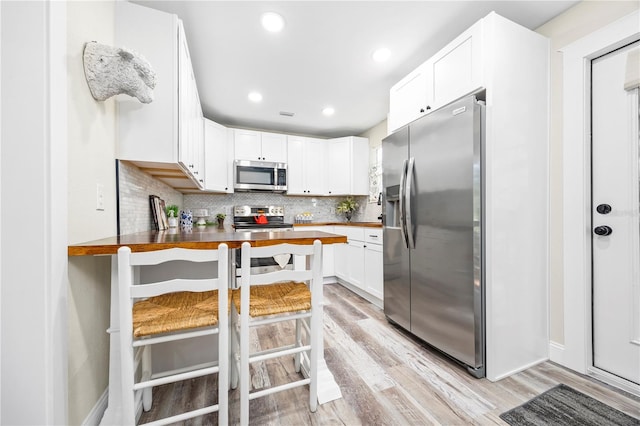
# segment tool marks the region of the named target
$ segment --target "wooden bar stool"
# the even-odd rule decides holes
[[[127,247],[121,247],[118,251],[118,269],[119,285],[123,424],[136,425],[136,416],[141,398],[144,411],[148,411],[152,404],[152,387],[211,374],[218,374],[218,403],[152,422],[148,424],[168,424],[217,411],[220,425],[228,424],[228,364],[229,360],[228,341],[228,317],[231,292],[228,288],[228,272],[229,258],[227,244],[220,244],[217,250],[196,250],[176,248],[149,252],[134,253]],[[199,337],[218,334],[218,362],[203,364],[171,371],[153,372],[151,366],[151,347],[155,344]],[[178,275],[194,263],[205,262],[217,262],[217,267],[206,267],[207,278],[187,278],[181,277],[139,284],[139,266],[154,267],[173,261],[183,261],[185,265],[165,264]]]
[[[315,412],[317,408],[317,370],[322,324],[320,301],[322,292],[322,243],[317,240],[311,245],[284,244],[262,247],[251,247],[249,243],[243,243],[241,255],[241,287],[233,292],[232,301],[232,344],[233,360],[231,382],[232,388],[236,388],[238,381],[238,370],[240,385],[240,425],[249,425],[249,401],[267,395],[309,384],[309,410]],[[250,363],[293,354],[297,373],[303,366],[309,377],[258,391],[251,392],[249,369]],[[250,354],[249,341],[250,328],[289,320],[296,320],[296,331],[292,338],[292,344]],[[305,270],[283,270],[261,274],[251,274],[251,258],[260,258],[277,256],[284,254],[307,256]]]

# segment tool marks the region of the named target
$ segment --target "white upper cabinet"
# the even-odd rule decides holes
[[[176,189],[186,191],[203,188],[204,181],[202,113],[185,37],[179,19],[174,15],[127,2],[116,2],[116,20],[115,45],[125,46],[139,53],[148,60],[156,74],[157,84],[153,92],[154,100],[148,104],[141,104],[137,99],[124,95],[118,96],[118,124],[117,158],[134,162],[140,167]]]
[[[178,122],[179,136],[178,140],[179,152],[179,163],[201,190],[205,187],[204,136],[203,115],[188,47],[182,22],[178,20],[179,42],[179,87],[178,106],[179,118]]]
[[[287,162],[287,137],[285,134],[281,134],[261,132],[262,150],[262,160],[267,161],[285,163]]]
[[[234,129],[235,159],[240,160],[263,161],[287,163],[287,136],[283,134],[270,133],[240,129]]]
[[[368,164],[369,154],[369,144],[367,138],[350,136],[341,138],[332,139],[328,141],[328,151],[326,171],[325,173],[327,182],[327,195],[337,196],[338,195],[367,195],[369,190]]]
[[[326,195],[326,182],[325,169],[327,150],[327,141],[320,139],[296,136],[288,136],[287,144],[288,154],[288,184],[287,195]]]
[[[432,108],[436,109],[477,89],[483,87],[483,37],[482,33],[483,27],[483,21],[479,21],[455,39],[430,59],[427,63],[428,72],[432,77]]]
[[[400,81],[393,86],[390,91],[390,106],[388,120],[388,125],[389,133],[418,118],[431,108],[432,99],[431,84],[432,79],[427,64],[423,64]]]
[[[232,166],[233,158],[233,131],[219,124],[204,118],[204,130],[205,138],[204,149],[206,169],[205,182],[205,190],[213,192],[228,193],[233,193],[233,170]]]
[[[443,106],[450,102],[485,86],[483,52],[487,39],[483,32],[485,19],[476,23],[404,78],[390,89],[390,106],[388,124],[389,134],[425,114]]]

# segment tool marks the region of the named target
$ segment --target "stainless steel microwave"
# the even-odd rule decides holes
[[[286,192],[287,188],[287,164],[270,162],[241,160],[234,161],[234,187],[235,191],[257,191],[280,192]]]

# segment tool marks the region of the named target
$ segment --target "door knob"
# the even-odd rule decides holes
[[[596,211],[601,214],[607,214],[611,212],[612,211],[612,207],[608,204],[601,204],[596,207]]]
[[[612,228],[608,226],[604,225],[603,226],[599,226],[595,227],[594,232],[596,235],[603,236],[607,236],[612,234]]]

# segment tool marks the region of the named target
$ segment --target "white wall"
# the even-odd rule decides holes
[[[115,141],[116,135],[116,108],[115,97],[103,102],[95,101],[91,95],[85,79],[82,56],[85,42],[92,41],[114,45],[114,2],[68,2],[67,10],[68,120],[68,239],[70,244],[116,235]],[[108,386],[108,364],[109,342],[106,330],[109,325],[110,287],[110,257],[87,256],[68,258],[68,285],[68,346],[69,350],[68,365],[68,425],[81,424]],[[96,211],[96,187],[98,183],[104,185],[105,211]]]
[[[563,181],[563,115],[562,111],[563,105],[562,92],[563,88],[562,65],[562,54],[557,50],[611,23],[637,9],[640,3],[636,1],[583,1],[537,29],[537,32],[550,38],[551,42],[551,100],[550,111],[551,115],[550,154],[550,294],[550,340],[561,345],[565,342],[564,329],[564,299],[562,242],[563,228],[563,195],[562,191]]]
[[[2,254],[1,321],[1,412],[0,424],[65,424],[67,395],[66,306],[67,188],[66,183],[66,64],[65,60],[66,34],[66,4],[61,2],[1,2],[1,47],[2,77],[0,166],[1,230],[0,250]]]

